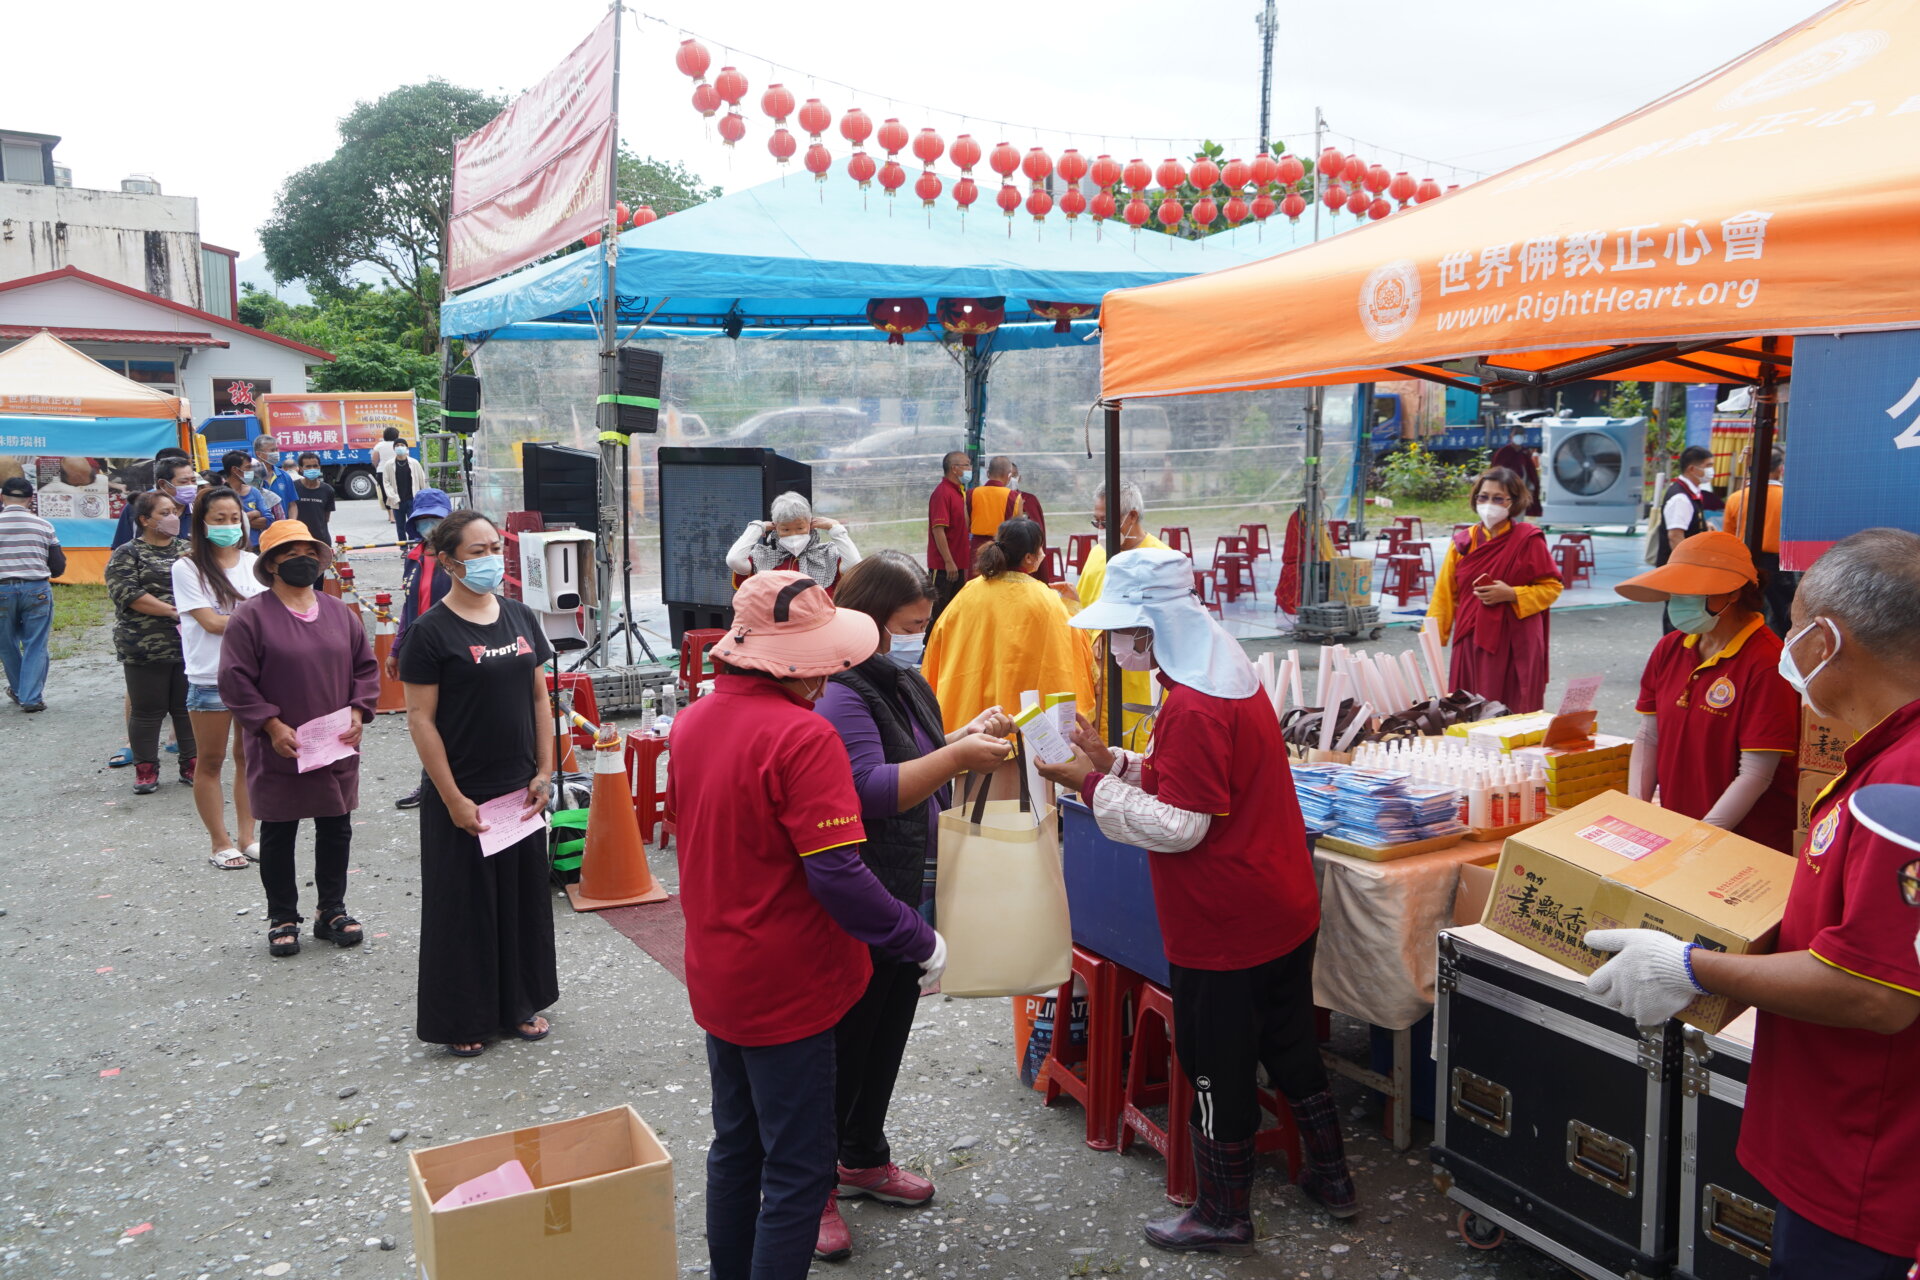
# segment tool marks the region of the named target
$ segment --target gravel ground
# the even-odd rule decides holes
[[[406,1151],[632,1102],[675,1155],[682,1273],[703,1274],[702,1161],[710,1130],[702,1042],[677,981],[605,923],[554,901],[563,992],[547,1042],[494,1044],[483,1058],[460,1063],[412,1036],[417,926],[415,817],[391,806],[418,770],[400,717],[384,717],[367,735],[348,907],[367,924],[368,942],[351,951],[307,939],[298,958],[269,960],[257,877],[211,868],[188,789],[167,779],[155,797],[131,795],[132,771],[103,767],[120,737],[121,676],[103,632],[80,655],[55,664],[45,715],[0,711],[0,753],[10,760],[8,873],[0,901],[0,971],[9,995],[0,1111],[9,1139],[0,1155],[0,1275],[28,1277],[412,1277]],[[1140,1222],[1165,1211],[1160,1157],[1140,1147],[1124,1157],[1086,1149],[1076,1107],[1047,1108],[1018,1084],[1007,1003],[926,1000],[893,1106],[895,1158],[933,1174],[941,1187],[935,1203],[916,1212],[849,1202],[855,1259],[815,1270],[816,1276],[1290,1276],[1314,1280],[1458,1280],[1462,1276],[1541,1277],[1559,1268],[1518,1245],[1478,1254],[1453,1235],[1454,1210],[1432,1187],[1422,1125],[1413,1151],[1399,1154],[1380,1138],[1378,1102],[1355,1085],[1337,1082],[1365,1210],[1353,1225],[1333,1226],[1266,1168],[1254,1194],[1263,1241],[1258,1259],[1170,1258],[1141,1244]],[[1636,671],[1659,629],[1652,609],[1629,607],[1572,616],[1556,627],[1556,659],[1565,675],[1605,670],[1604,726],[1624,729]],[[363,583],[376,590],[397,582],[397,560],[357,556]],[[350,536],[376,527],[367,504],[351,504],[340,522]],[[1336,1019],[1336,1048],[1364,1050],[1364,1028]],[[672,888],[672,855],[654,854],[655,872]],[[1411,637],[1392,632],[1379,648],[1395,651]]]

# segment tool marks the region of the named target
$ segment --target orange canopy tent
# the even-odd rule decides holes
[[[1484,392],[1594,378],[1652,381],[1763,383],[1791,368],[1791,334],[1920,327],[1920,44],[1920,5],[1910,0],[1843,0],[1766,44],[1602,129],[1506,173],[1309,247],[1206,275],[1108,294],[1101,314],[1104,399],[1424,377]]]

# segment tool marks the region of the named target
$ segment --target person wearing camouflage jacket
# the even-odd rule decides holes
[[[158,491],[139,494],[131,504],[137,536],[114,551],[105,570],[106,588],[115,608],[114,642],[117,656],[123,665],[129,702],[128,731],[136,767],[135,794],[152,794],[159,786],[159,731],[162,720],[171,715],[178,744],[181,783],[192,784],[197,752],[187,705],[188,687],[172,586],[172,565],[187,552],[189,544],[178,536],[182,512],[172,496]]]

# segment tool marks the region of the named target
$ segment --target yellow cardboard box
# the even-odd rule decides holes
[[[1800,768],[1835,774],[1845,771],[1844,751],[1855,739],[1852,733],[1837,723],[1821,719],[1803,704],[1801,724],[1799,762]]]
[[[678,1275],[671,1159],[647,1123],[628,1105],[602,1112],[409,1153],[412,1229],[416,1257],[425,1280],[523,1280],[531,1276],[564,1277],[569,1280],[673,1280]],[[536,1189],[438,1212],[431,1205],[461,1184],[517,1158],[525,1168]]]
[[[1793,859],[1752,841],[1620,794],[1606,793],[1508,838],[1481,923],[1526,947],[1583,973],[1590,973],[1609,957],[1584,945],[1583,934],[1594,928],[1651,928],[1712,949],[1738,953],[1770,951],[1796,867]],[[1708,1033],[1718,1031],[1740,1013],[1744,1006],[1718,995],[1697,997],[1679,1016]]]
[[[1336,557],[1329,561],[1329,600],[1333,602],[1364,605],[1373,602],[1372,560],[1355,557]]]
[[[1564,810],[1573,808],[1599,795],[1610,793],[1625,794],[1627,789],[1627,774],[1622,774],[1585,779],[1563,790],[1556,790],[1550,787],[1548,793],[1549,802],[1552,807]]]
[[[1798,784],[1798,814],[1797,827],[1802,829],[1811,827],[1811,811],[1822,792],[1837,778],[1837,774],[1808,769],[1803,769],[1799,775]]]

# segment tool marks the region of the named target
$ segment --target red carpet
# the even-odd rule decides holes
[[[685,921],[677,895],[659,903],[608,909],[597,913],[624,936],[659,963],[678,981],[685,985]]]

